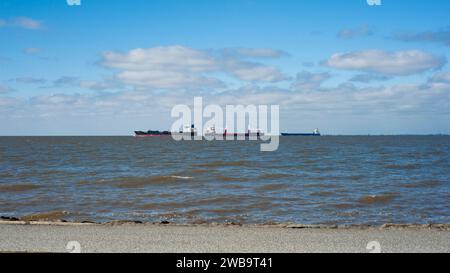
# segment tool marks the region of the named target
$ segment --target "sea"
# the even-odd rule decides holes
[[[412,224],[450,223],[450,136],[339,136],[301,137],[281,137],[279,149],[273,152],[260,152],[260,141],[175,141],[168,137],[137,138],[133,137],[0,137],[0,216],[21,218],[27,220],[61,220],[83,222],[137,221],[154,223],[165,222],[184,224],[223,223],[246,224],[280,224],[284,223],[322,225],[380,225],[385,223]]]

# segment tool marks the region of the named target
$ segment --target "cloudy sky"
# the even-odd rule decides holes
[[[382,0],[382,6],[368,6],[365,0],[320,1],[230,0],[132,0],[82,0],[82,6],[68,6],[65,0],[0,0],[0,135],[130,135],[134,130],[169,129],[174,120],[170,116],[171,107],[180,103],[193,104],[193,96],[203,96],[206,104],[280,104],[282,131],[308,132],[317,127],[327,134],[450,134],[450,71],[448,62],[450,45],[450,1]]]

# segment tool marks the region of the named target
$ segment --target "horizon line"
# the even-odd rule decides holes
[[[450,134],[445,133],[427,134],[414,134],[407,133],[409,134],[323,134],[320,136],[325,137],[348,136],[450,136]],[[125,135],[104,135],[98,134],[100,135],[0,135],[0,137],[134,137],[136,136],[131,134]],[[289,137],[296,137],[294,136],[286,136]],[[281,134],[277,136],[282,136]]]

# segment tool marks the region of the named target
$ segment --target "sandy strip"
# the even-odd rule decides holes
[[[369,242],[376,249],[379,245],[382,252],[450,252],[450,232],[447,225],[434,227],[418,226],[414,227],[388,226],[381,228],[327,228],[296,226],[216,226],[209,225],[187,226],[148,224],[86,224],[64,223],[0,222],[0,252],[68,252],[67,245],[71,241],[72,249],[80,247],[81,252],[142,252],[146,253],[159,252],[174,252],[178,253],[195,252],[207,253],[214,252],[263,252],[267,253],[280,252],[358,252],[366,253]]]

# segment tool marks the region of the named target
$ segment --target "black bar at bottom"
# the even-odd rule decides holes
[[[425,263],[420,257],[433,258],[441,258],[442,267],[448,255],[440,254],[435,256],[428,254],[421,256],[414,254],[289,254],[35,254],[0,254],[0,263],[17,264],[22,270],[27,267],[34,268],[38,265],[50,264],[56,260],[59,264],[66,265],[73,269],[89,270],[111,268],[128,272],[135,270],[146,272],[161,272],[155,269],[171,270],[169,272],[278,272],[282,271],[287,272],[301,272],[313,267],[313,272],[324,270],[340,270],[365,269],[357,265],[372,265],[376,268],[385,264],[384,258],[389,260],[389,264],[397,263],[404,269],[412,269]],[[439,261],[432,261],[434,266],[439,266]],[[89,266],[78,267],[82,264]]]

